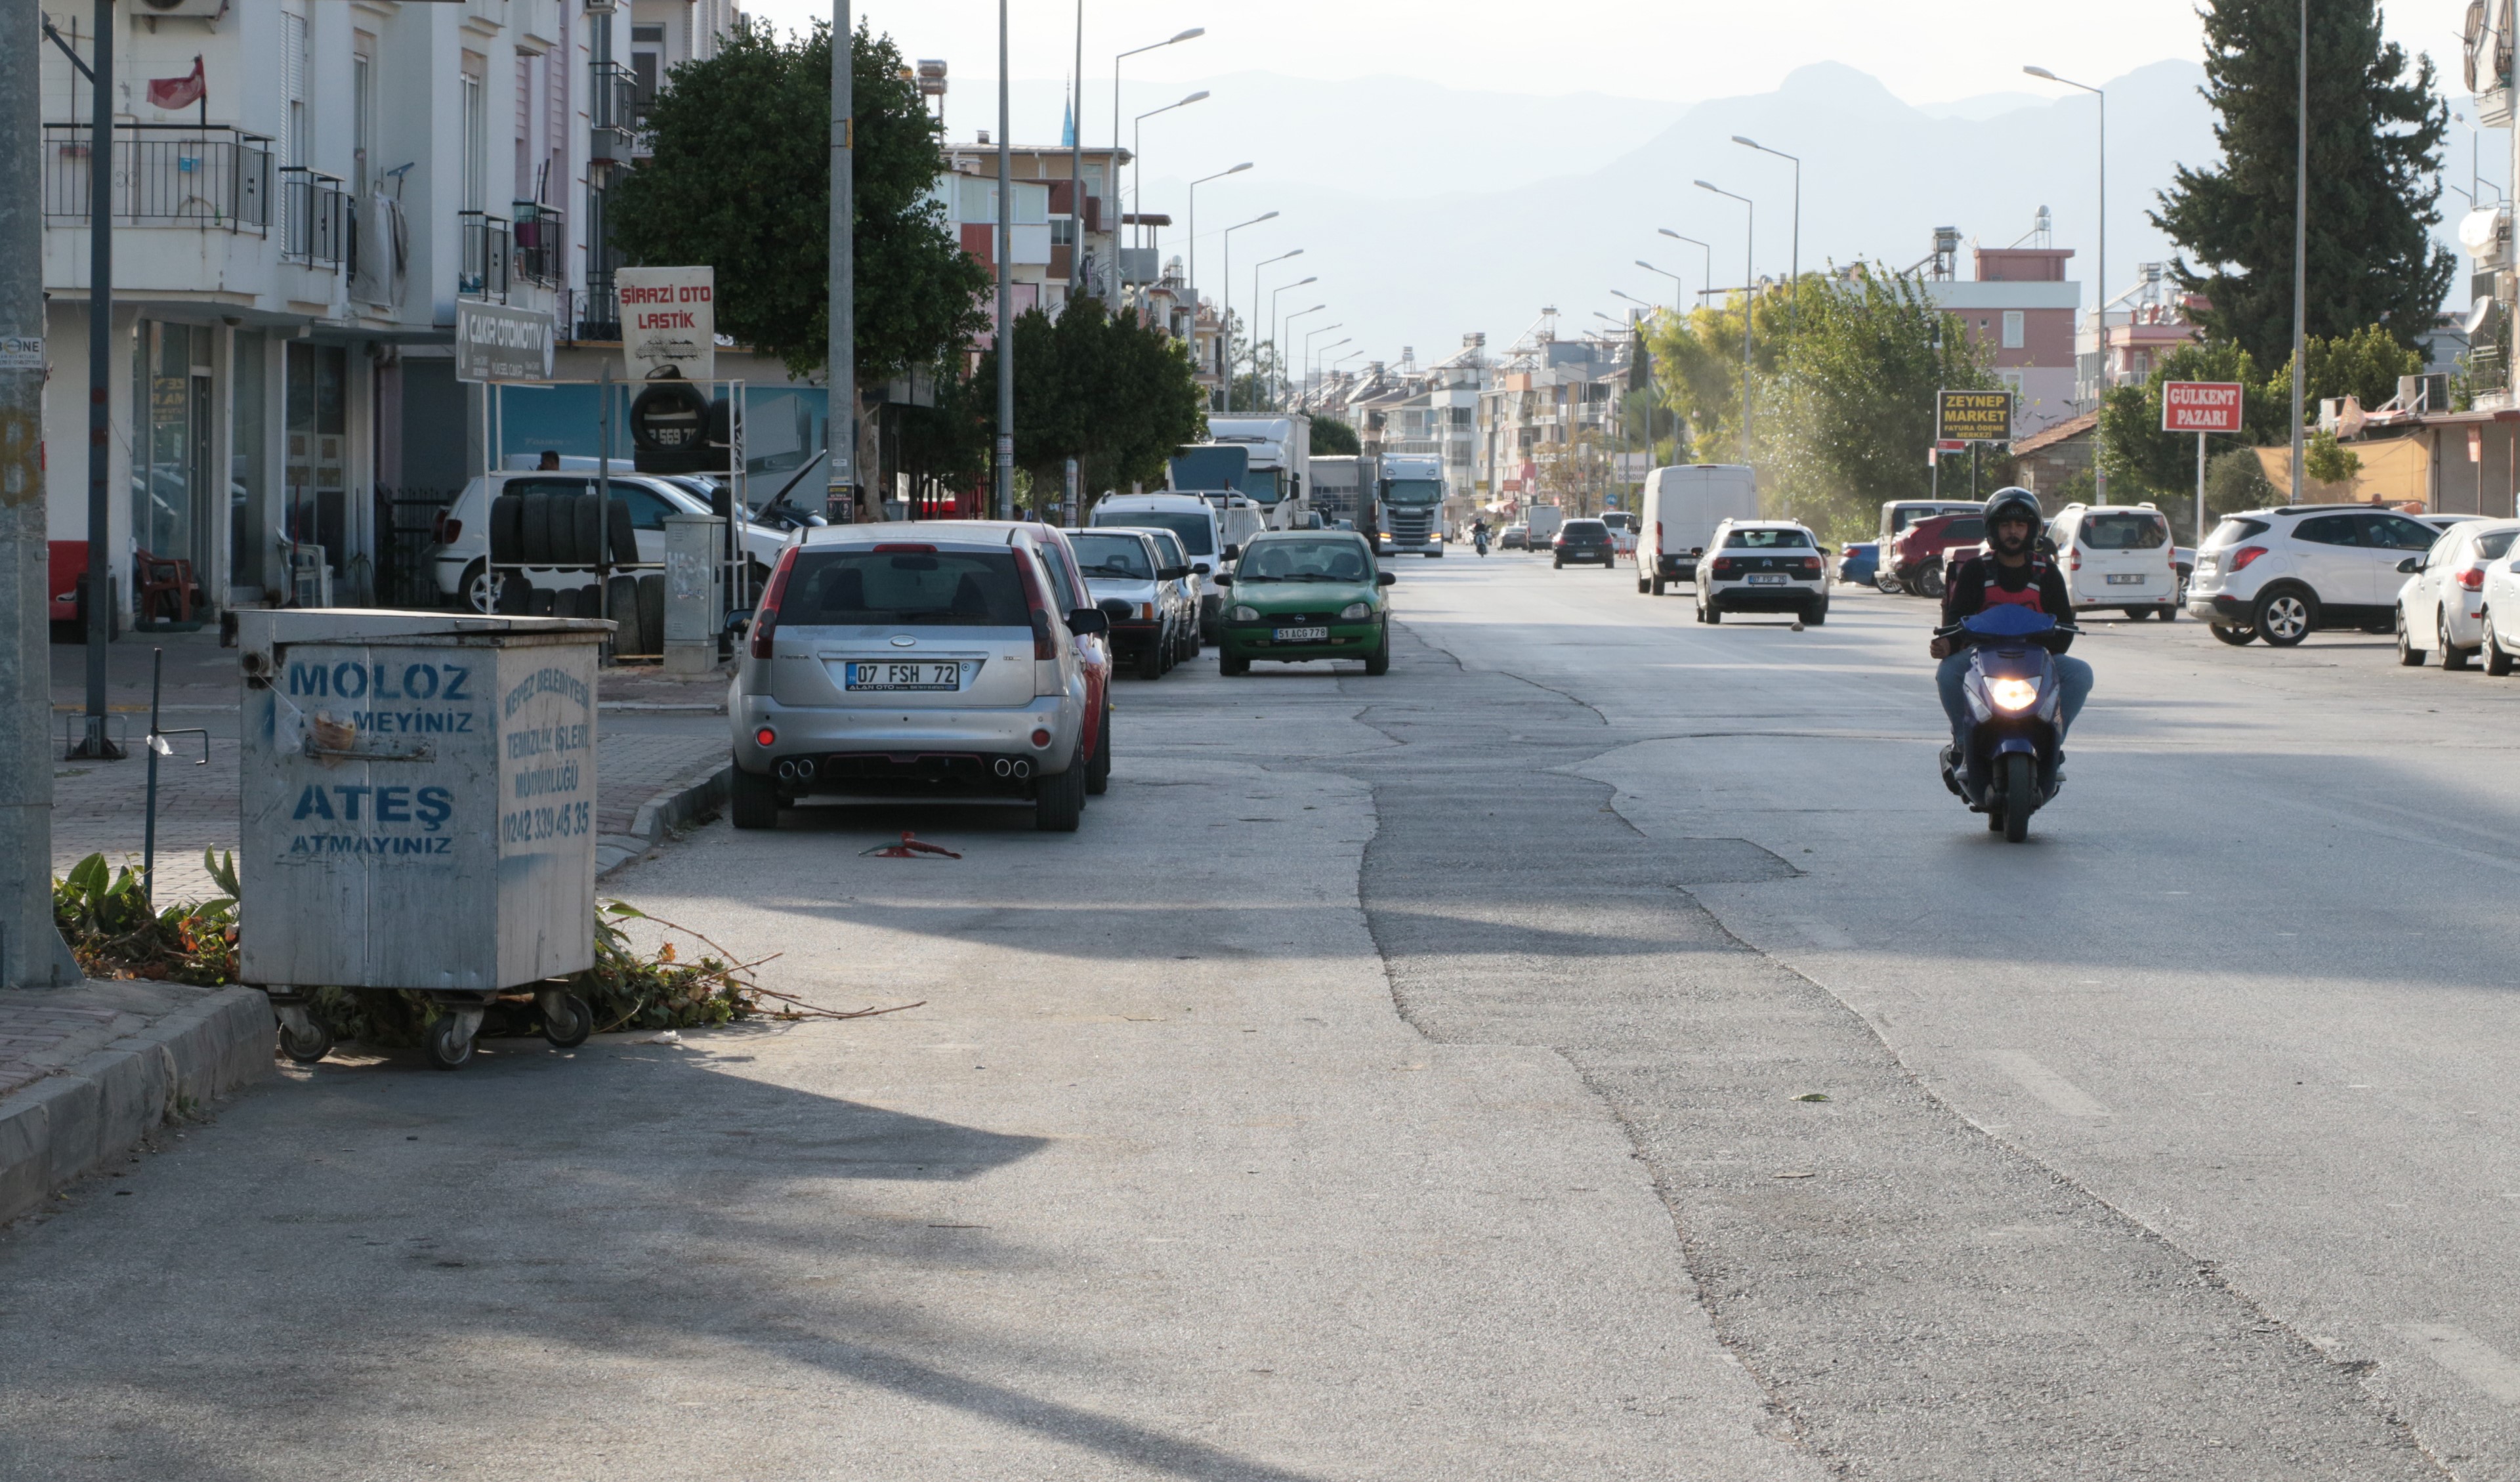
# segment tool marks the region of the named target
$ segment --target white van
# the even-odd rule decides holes
[[[1214,578],[1230,569],[1241,547],[1266,526],[1260,506],[1240,495],[1165,492],[1104,496],[1086,516],[1088,526],[1165,528],[1174,532],[1180,539],[1200,581],[1200,632],[1203,640],[1214,641],[1221,616],[1221,591]]]
[[[1705,550],[1717,525],[1727,519],[1757,519],[1759,505],[1754,470],[1750,466],[1710,464],[1653,469],[1645,483],[1635,549],[1638,592],[1662,595],[1670,583],[1695,580],[1698,556]]]
[[[2166,621],[2177,618],[2180,600],[2177,557],[2168,520],[2153,505],[2088,506],[2072,503],[2051,519],[2047,532],[2053,542],[2069,595],[2076,609],[2117,608],[2136,620],[2150,615]]]

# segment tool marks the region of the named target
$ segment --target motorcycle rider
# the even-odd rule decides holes
[[[1489,527],[1483,516],[1475,519],[1471,532],[1477,554],[1483,558],[1488,552],[1490,534]]]
[[[1983,515],[1989,554],[1969,558],[1948,576],[1942,603],[1942,627],[1948,629],[1992,606],[2009,604],[2047,614],[2060,625],[2070,624],[2074,609],[2060,572],[2039,546],[2046,519],[2034,493],[2018,487],[2005,487],[1988,499]],[[1938,687],[1954,739],[1941,754],[1946,772],[1959,765],[1958,740],[1966,706],[1963,685],[1969,662],[1966,643],[1937,635],[1929,645],[1929,654],[1939,660]],[[2058,741],[2062,741],[2092,690],[2093,677],[2089,663],[2066,655],[2072,634],[2058,633],[2049,640],[2059,687]]]

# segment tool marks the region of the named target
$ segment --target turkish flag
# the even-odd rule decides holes
[[[197,54],[191,72],[185,76],[149,80],[148,97],[152,106],[164,110],[182,110],[202,102],[206,94],[206,82],[202,56]]]

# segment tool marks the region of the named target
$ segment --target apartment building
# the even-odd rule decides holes
[[[1554,314],[1545,314],[1535,328],[1495,363],[1490,385],[1476,397],[1473,467],[1478,490],[1490,501],[1517,510],[1549,496],[1547,488],[1565,481],[1548,474],[1570,474],[1581,467],[1586,487],[1602,480],[1594,477],[1595,465],[1622,475],[1626,471],[1611,460],[1627,434],[1621,411],[1633,343],[1632,336],[1557,338]]]
[[[453,373],[452,331],[458,297],[483,298],[554,316],[562,339],[618,337],[602,222],[605,188],[637,158],[641,65],[661,79],[677,61],[708,54],[736,16],[728,0],[639,0],[626,16],[609,0],[472,0],[417,6],[378,0],[190,0],[161,14],[114,13],[115,93],[111,140],[113,315],[108,367],[110,528],[116,602],[128,615],[134,553],[188,560],[210,608],[308,601],[329,585],[337,602],[409,600],[386,576],[422,541],[405,507],[448,498],[483,461],[484,422]],[[59,49],[46,49],[42,76],[51,533],[59,568],[83,565],[88,532],[85,463],[92,103],[89,85]],[[94,49],[85,12],[57,21],[74,53]]]
[[[1079,157],[1066,147],[1024,146],[1010,149],[1009,168],[1012,190],[1007,249],[1013,312],[1017,315],[1037,306],[1055,315],[1072,294],[1091,292],[1108,304],[1122,301],[1116,215],[1110,209],[1109,182],[1130,157],[1126,150],[1086,148],[1081,153],[1083,191],[1080,199],[1070,172]],[[998,253],[998,155],[994,147],[979,143],[946,147],[947,165],[930,194],[944,209],[947,227],[968,253],[995,273]]]
[[[1991,348],[1996,375],[2015,392],[2015,431],[2025,437],[2086,409],[2088,400],[2078,389],[2077,317],[2080,311],[2080,285],[2064,276],[2072,250],[2045,246],[2045,210],[2034,246],[1972,249],[1972,278],[1959,279],[1952,272],[1959,233],[1947,227],[1937,232],[1933,271],[1920,286],[1940,307],[1961,320],[1976,343]]]

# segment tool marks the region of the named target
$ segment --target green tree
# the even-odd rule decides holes
[[[1082,494],[1161,478],[1174,448],[1204,436],[1203,398],[1185,346],[1126,314],[1112,315],[1092,294],[1071,298],[1056,321],[1037,308],[1017,317],[1013,332],[1016,421],[1013,457],[1046,501],[1063,490],[1065,459],[1077,458]],[[980,355],[970,384],[994,388],[997,372],[994,348]]]
[[[2320,430],[2310,435],[2304,454],[2303,469],[2309,478],[2324,482],[2338,482],[2352,479],[2360,470],[2360,456],[2343,446],[2332,431]]]
[[[742,19],[713,58],[680,65],[650,110],[653,156],[624,177],[608,201],[612,245],[627,262],[652,264],[706,264],[716,268],[718,330],[806,375],[827,356],[831,34],[822,23],[802,38],[783,43],[766,23]],[[945,231],[942,205],[929,196],[941,168],[941,126],[924,107],[893,43],[862,27],[852,40],[855,114],[855,347],[857,380],[862,386],[948,357],[988,323],[980,300],[990,277]]]
[[[1314,456],[1355,456],[1361,453],[1360,439],[1353,427],[1338,418],[1316,415],[1310,423],[1309,452]]]
[[[2239,442],[2260,443],[2287,440],[2288,404],[2270,393],[2257,361],[2246,349],[2227,343],[2184,343],[2164,356],[2144,383],[2115,386],[2105,393],[2100,414],[2104,463],[2116,497],[2192,498],[2196,451],[2193,433],[2162,431],[2164,383],[2169,381],[2237,382],[2243,386],[2243,429]],[[2227,435],[2218,440],[2228,447],[2235,441]]]
[[[2429,326],[2452,282],[2456,260],[2432,241],[2447,108],[2435,94],[2432,64],[2385,41],[2374,0],[2309,0],[2310,199],[2308,202],[2306,334],[2335,337],[2376,323],[2405,347]],[[2289,357],[2294,255],[2299,0],[2205,0],[2207,98],[2221,116],[2216,131],[2225,157],[2218,165],[2181,168],[2150,218],[2183,249],[2171,266],[2175,280],[2210,302],[2199,312],[2209,339],[2238,344],[2266,366]]]
[[[2418,374],[2424,361],[2420,352],[2402,346],[2384,326],[2373,324],[2355,332],[2325,338],[2310,337],[2304,343],[2309,372],[2305,392],[2305,418],[2316,417],[2319,400],[2354,395],[2365,410],[2375,410],[2396,396],[2399,378]],[[2291,372],[2288,354],[2273,367],[2267,388],[2270,401],[2282,409],[2273,423],[2280,430],[2290,415]],[[2281,432],[2278,440],[2289,441],[2289,432]]]

